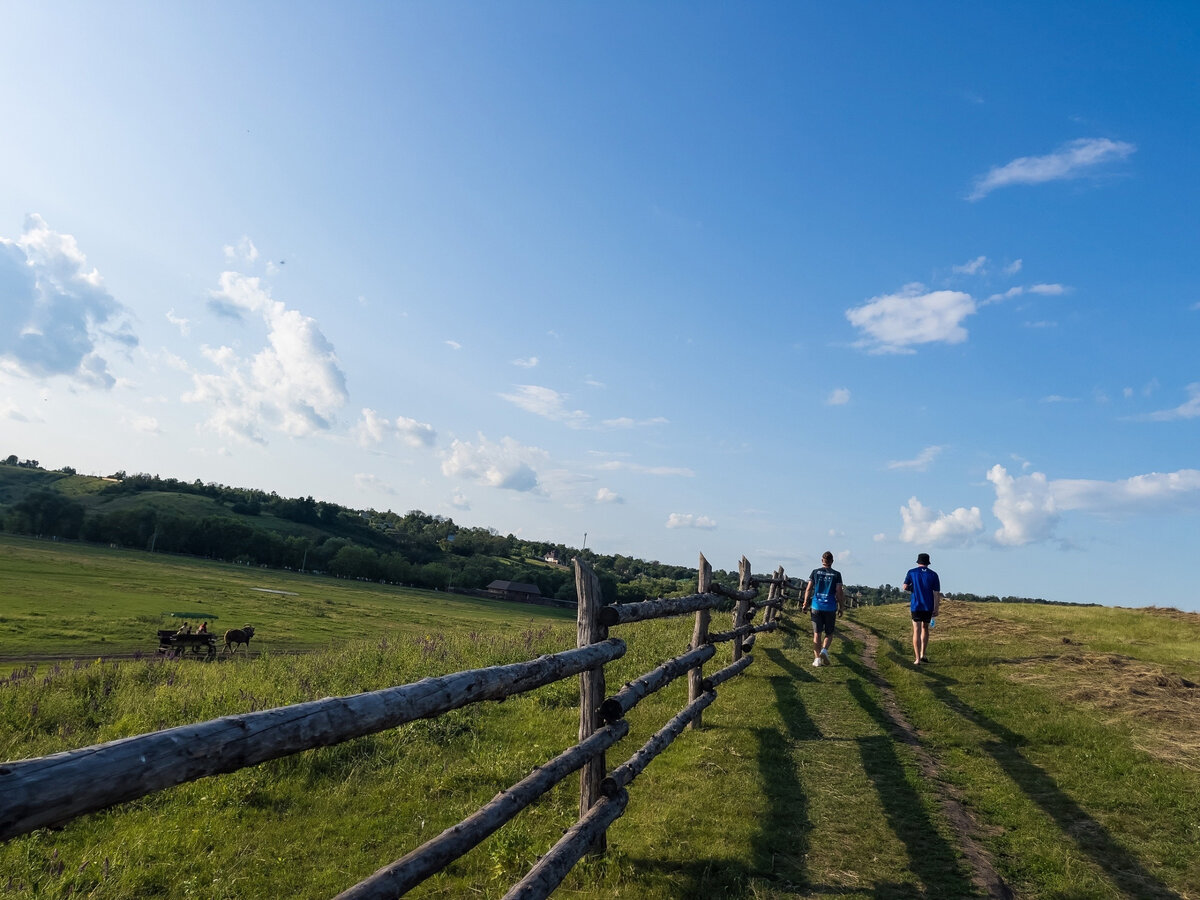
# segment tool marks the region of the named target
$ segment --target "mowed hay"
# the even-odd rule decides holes
[[[1005,677],[1015,682],[1033,684],[1051,690],[1067,704],[1100,711],[1105,724],[1127,727],[1136,746],[1158,759],[1200,772],[1200,683],[1151,662],[1120,653],[1090,651],[1076,634],[1063,635],[1069,620],[1037,627],[1018,621],[1006,621],[998,628],[996,613],[1003,612],[1003,605],[950,602],[944,604],[938,619],[946,621],[948,636],[959,628],[985,634],[999,653],[994,662],[1003,665]],[[1150,607],[1137,612],[1190,624],[1200,624],[1200,615],[1172,608]],[[1017,647],[1020,655],[1008,655]]]

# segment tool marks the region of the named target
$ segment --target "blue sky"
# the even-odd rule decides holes
[[[948,590],[1200,609],[1193,571],[1200,510],[1200,253],[1200,193],[1194,152],[1200,138],[1200,11],[1193,4],[217,3],[8,4],[0,42],[0,352],[0,451],[100,475],[123,469],[317,497],[358,508],[421,510],[533,538],[693,566],[701,550],[720,568],[748,554],[756,569],[806,574],[828,548],[850,584],[898,583],[919,551],[930,552]]]

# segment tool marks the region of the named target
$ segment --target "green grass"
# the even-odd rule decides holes
[[[1043,897],[1152,897],[1196,894],[1200,882],[1200,752],[1197,747],[1195,687],[1173,692],[1161,666],[1169,663],[1174,672],[1194,667],[1200,646],[1200,616],[1178,621],[1151,613],[1127,610],[968,607],[950,604],[940,613],[929,652],[936,664],[918,671],[911,666],[906,607],[863,610],[858,615],[882,636],[880,670],[894,685],[903,708],[941,764],[944,776],[984,824],[986,841],[1004,877],[1021,895]],[[1134,665],[1104,667],[1116,652]],[[1092,658],[1100,668],[1080,664]]]
[[[1004,878],[1024,897],[1193,896],[1200,892],[1200,752],[1195,747],[1195,699],[1181,679],[1200,656],[1200,633],[1193,618],[1135,611],[948,604],[934,629],[933,666],[917,671],[908,662],[906,608],[870,608],[851,613],[878,640],[877,666],[940,769],[937,779],[923,778],[910,747],[894,740],[886,699],[862,663],[863,644],[847,636],[835,643],[833,668],[812,669],[807,622],[796,614],[776,633],[761,636],[748,672],[722,687],[700,730],[686,732],[631,785],[629,810],[609,830],[609,853],[578,866],[555,896],[585,900],[604,898],[967,897],[975,894],[957,834],[944,818],[939,798],[948,787],[959,793]],[[23,590],[22,625],[41,636],[23,645],[32,652],[75,639],[57,611],[112,607],[134,616],[221,606],[222,622],[263,622],[265,654],[215,664],[151,658],[40,663],[35,675],[0,681],[0,758],[25,758],[213,717],[364,691],[485,665],[517,661],[575,645],[575,625],[556,610],[504,604],[138,554],[6,540],[0,551],[0,590]],[[578,688],[572,678],[506,702],[479,705],[340,745],[185,785],[0,844],[0,897],[329,897],[454,824],[576,740]],[[498,898],[576,821],[578,782],[570,778],[486,842],[409,896]],[[686,648],[693,624],[683,619],[616,628],[630,651],[608,668],[609,692]],[[609,768],[623,762],[687,701],[682,681],[647,699],[629,714],[631,734],[606,755]],[[283,654],[313,633],[323,634],[326,647],[303,654]],[[30,599],[40,583],[71,599],[39,606]],[[156,603],[168,583],[178,594],[140,614],[129,605]],[[295,591],[298,597],[257,592],[255,587]],[[707,669],[728,662],[726,645]]]
[[[27,660],[48,657],[87,657],[155,653],[158,628],[178,627],[177,611],[192,611],[222,625],[216,631],[247,624],[255,625],[254,649],[303,650],[325,647],[394,630],[414,633],[433,628],[514,628],[529,622],[574,621],[573,611],[472,598],[451,594],[147,553],[0,535],[0,666],[13,667]]]

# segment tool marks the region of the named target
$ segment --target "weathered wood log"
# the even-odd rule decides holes
[[[651,693],[655,692],[715,655],[716,649],[710,644],[694,650],[668,661],[652,671],[628,683],[616,694],[605,700],[601,707],[600,714],[605,721],[612,722],[620,719],[639,702]]]
[[[738,675],[751,665],[753,661],[753,655],[745,654],[738,661],[723,669],[704,678],[702,684],[705,691],[711,691],[721,684]]]
[[[747,638],[743,640],[743,650],[744,654],[749,654],[755,644],[756,636],[752,634]]]
[[[503,900],[543,900],[553,892],[588,849],[624,811],[629,801],[628,792],[621,792],[613,797],[606,797],[574,826],[566,832],[564,836],[530,871],[526,876],[505,894]]]
[[[676,715],[628,760],[613,770],[603,781],[601,787],[605,795],[609,797],[615,796],[637,777],[655,757],[664,751],[705,708],[715,701],[716,693],[706,692]]]
[[[228,772],[301,751],[335,744],[481,701],[504,699],[605,664],[625,654],[624,642],[615,639],[542,657],[531,661],[466,671],[354,696],[325,699],[168,729],[40,758],[0,764],[0,840],[46,826],[64,823],[79,815],[140,797],[158,790],[211,775]]]
[[[755,626],[750,624],[746,624],[732,630],[725,632],[710,633],[707,639],[710,644],[729,642],[748,635],[755,630]]]
[[[603,605],[602,592],[598,577],[585,561],[576,558],[574,562],[577,593],[577,644],[581,648],[606,640],[608,636],[608,628],[599,622],[598,614]],[[605,698],[605,673],[602,665],[580,674],[580,698],[579,741],[584,742],[601,727],[600,708]],[[600,784],[606,772],[605,754],[601,753],[587,761],[580,771],[580,819],[601,799]],[[598,853],[605,849],[605,836],[602,830],[592,851]]]
[[[655,600],[604,606],[600,611],[600,622],[607,627],[654,619],[671,617],[695,612],[701,609],[711,609],[723,606],[727,601],[719,595],[711,593],[702,593],[679,598],[661,598]]]
[[[469,851],[562,780],[628,734],[629,722],[621,721],[601,729],[586,740],[570,748],[539,768],[507,791],[503,791],[475,813],[400,859],[380,869],[369,878],[339,894],[335,900],[380,900],[398,897]]]
[[[737,601],[753,600],[760,592],[756,589],[735,589],[727,587],[716,582],[712,582],[710,592]]]
[[[733,630],[736,631],[749,623],[750,601],[754,598],[750,597],[745,599],[739,599],[734,614]],[[750,562],[743,554],[739,562],[739,590],[749,588],[753,583]],[[741,636],[734,637],[732,652],[733,661],[736,661],[742,657],[743,651]],[[754,592],[757,596],[757,588]]]
[[[707,643],[711,612],[708,607],[696,611],[691,649],[695,650]],[[698,593],[702,595],[710,592],[712,581],[712,568],[702,553],[699,558],[698,573]],[[702,673],[701,666],[697,665],[688,672],[688,698],[690,703],[698,699],[702,693],[701,687]],[[702,718],[699,711],[689,724],[690,729],[702,728]]]

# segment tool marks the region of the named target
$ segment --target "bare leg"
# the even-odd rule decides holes
[[[914,654],[914,664],[919,664],[924,649],[921,640],[921,629],[922,623],[913,620],[912,643]]]
[[[813,638],[813,644],[814,660],[819,658],[821,646],[821,632],[814,631]]]

